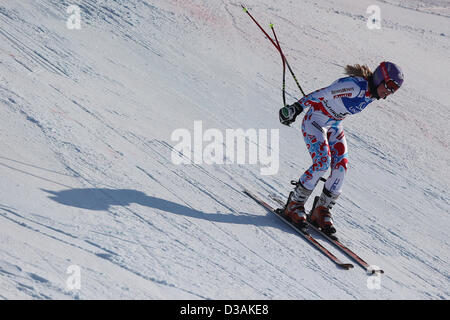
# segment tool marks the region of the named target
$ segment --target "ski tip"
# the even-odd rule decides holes
[[[376,266],[368,266],[366,269],[367,274],[370,275],[375,275],[384,274],[384,271],[378,267]]]
[[[341,267],[346,270],[348,270],[354,268],[354,265],[349,263],[343,263],[339,265]]]
[[[369,274],[374,275],[384,274],[384,271],[380,269],[375,269],[377,270],[370,270]]]

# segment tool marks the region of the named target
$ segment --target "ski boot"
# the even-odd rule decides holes
[[[326,189],[324,187],[321,196],[315,197],[312,210],[308,217],[308,221],[315,226],[320,229],[326,234],[332,238],[337,240],[337,237],[334,235],[336,232],[330,210],[333,206],[339,195],[332,194]]]
[[[298,228],[303,231],[305,231],[307,226],[307,217],[304,206],[308,198],[311,194],[313,190],[308,190],[303,187],[300,183],[296,182],[291,182],[297,187],[292,191],[290,193],[288,199],[283,212],[284,217],[289,221],[290,221]]]

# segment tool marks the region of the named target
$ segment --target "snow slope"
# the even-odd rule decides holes
[[[263,196],[270,193],[285,197],[291,189],[289,181],[297,178],[311,163],[299,130],[300,120],[292,129],[279,125],[277,112],[281,104],[281,65],[279,55],[235,1],[209,0],[3,1],[0,5],[0,146],[0,299],[449,299],[449,136],[450,4],[446,1],[287,1],[249,0],[245,3],[264,26],[274,22],[283,48],[305,91],[309,92],[327,85],[342,75],[343,65],[363,62],[374,68],[382,59],[400,63],[405,74],[405,87],[388,99],[375,102],[362,113],[344,120],[351,163],[343,193],[333,211],[342,240],[369,262],[384,269],[379,290],[367,287],[368,277],[360,267],[347,271],[336,268],[330,261],[241,192],[244,186]],[[261,175],[259,164],[202,164],[174,165],[171,156],[176,142],[170,138],[175,129],[193,130],[196,119],[207,129],[279,129],[280,167],[276,175]],[[381,8],[382,30],[368,30],[366,8],[375,4]],[[77,4],[81,10],[81,30],[66,27],[68,5]],[[67,267],[77,265],[81,272],[81,289],[71,290],[67,285]],[[289,102],[300,96],[292,80],[288,80]]]

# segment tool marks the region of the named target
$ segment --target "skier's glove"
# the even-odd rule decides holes
[[[279,118],[281,123],[285,125],[290,126],[291,123],[295,122],[296,117],[303,111],[303,108],[299,102],[295,102],[295,103],[289,106],[286,106],[280,109],[279,114]]]

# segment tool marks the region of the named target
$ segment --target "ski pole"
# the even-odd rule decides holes
[[[286,76],[285,78],[286,72],[286,61],[283,54],[276,34],[274,29],[273,24],[270,24],[270,28],[271,28],[274,35],[274,37],[280,53],[283,65],[283,77],[282,90],[283,106],[287,106],[286,101],[285,93],[286,85]]]
[[[278,45],[278,49],[280,52],[292,76],[303,96],[305,96],[305,94],[298,81],[297,78],[291,68],[285,56],[277,39],[273,26],[273,24],[271,24],[271,28],[273,32]],[[284,84],[283,86],[285,86]]]
[[[286,59],[285,60],[286,64],[291,74],[299,89],[303,95],[303,96],[307,96],[306,95],[300,85],[298,80],[297,79],[290,66]]]
[[[255,23],[265,35],[277,49],[278,50],[279,50],[281,55],[284,56],[277,45],[273,40],[266,32],[261,26],[254,18],[250,13],[247,8],[243,5],[241,3],[241,6],[243,9]]]
[[[241,6],[243,9],[255,23],[260,29],[264,34],[271,42],[277,49],[285,62],[292,76],[303,96],[305,96],[305,94],[298,81],[284,54],[279,45],[280,44],[277,45],[274,41],[261,26],[251,14],[245,6],[241,4]]]

